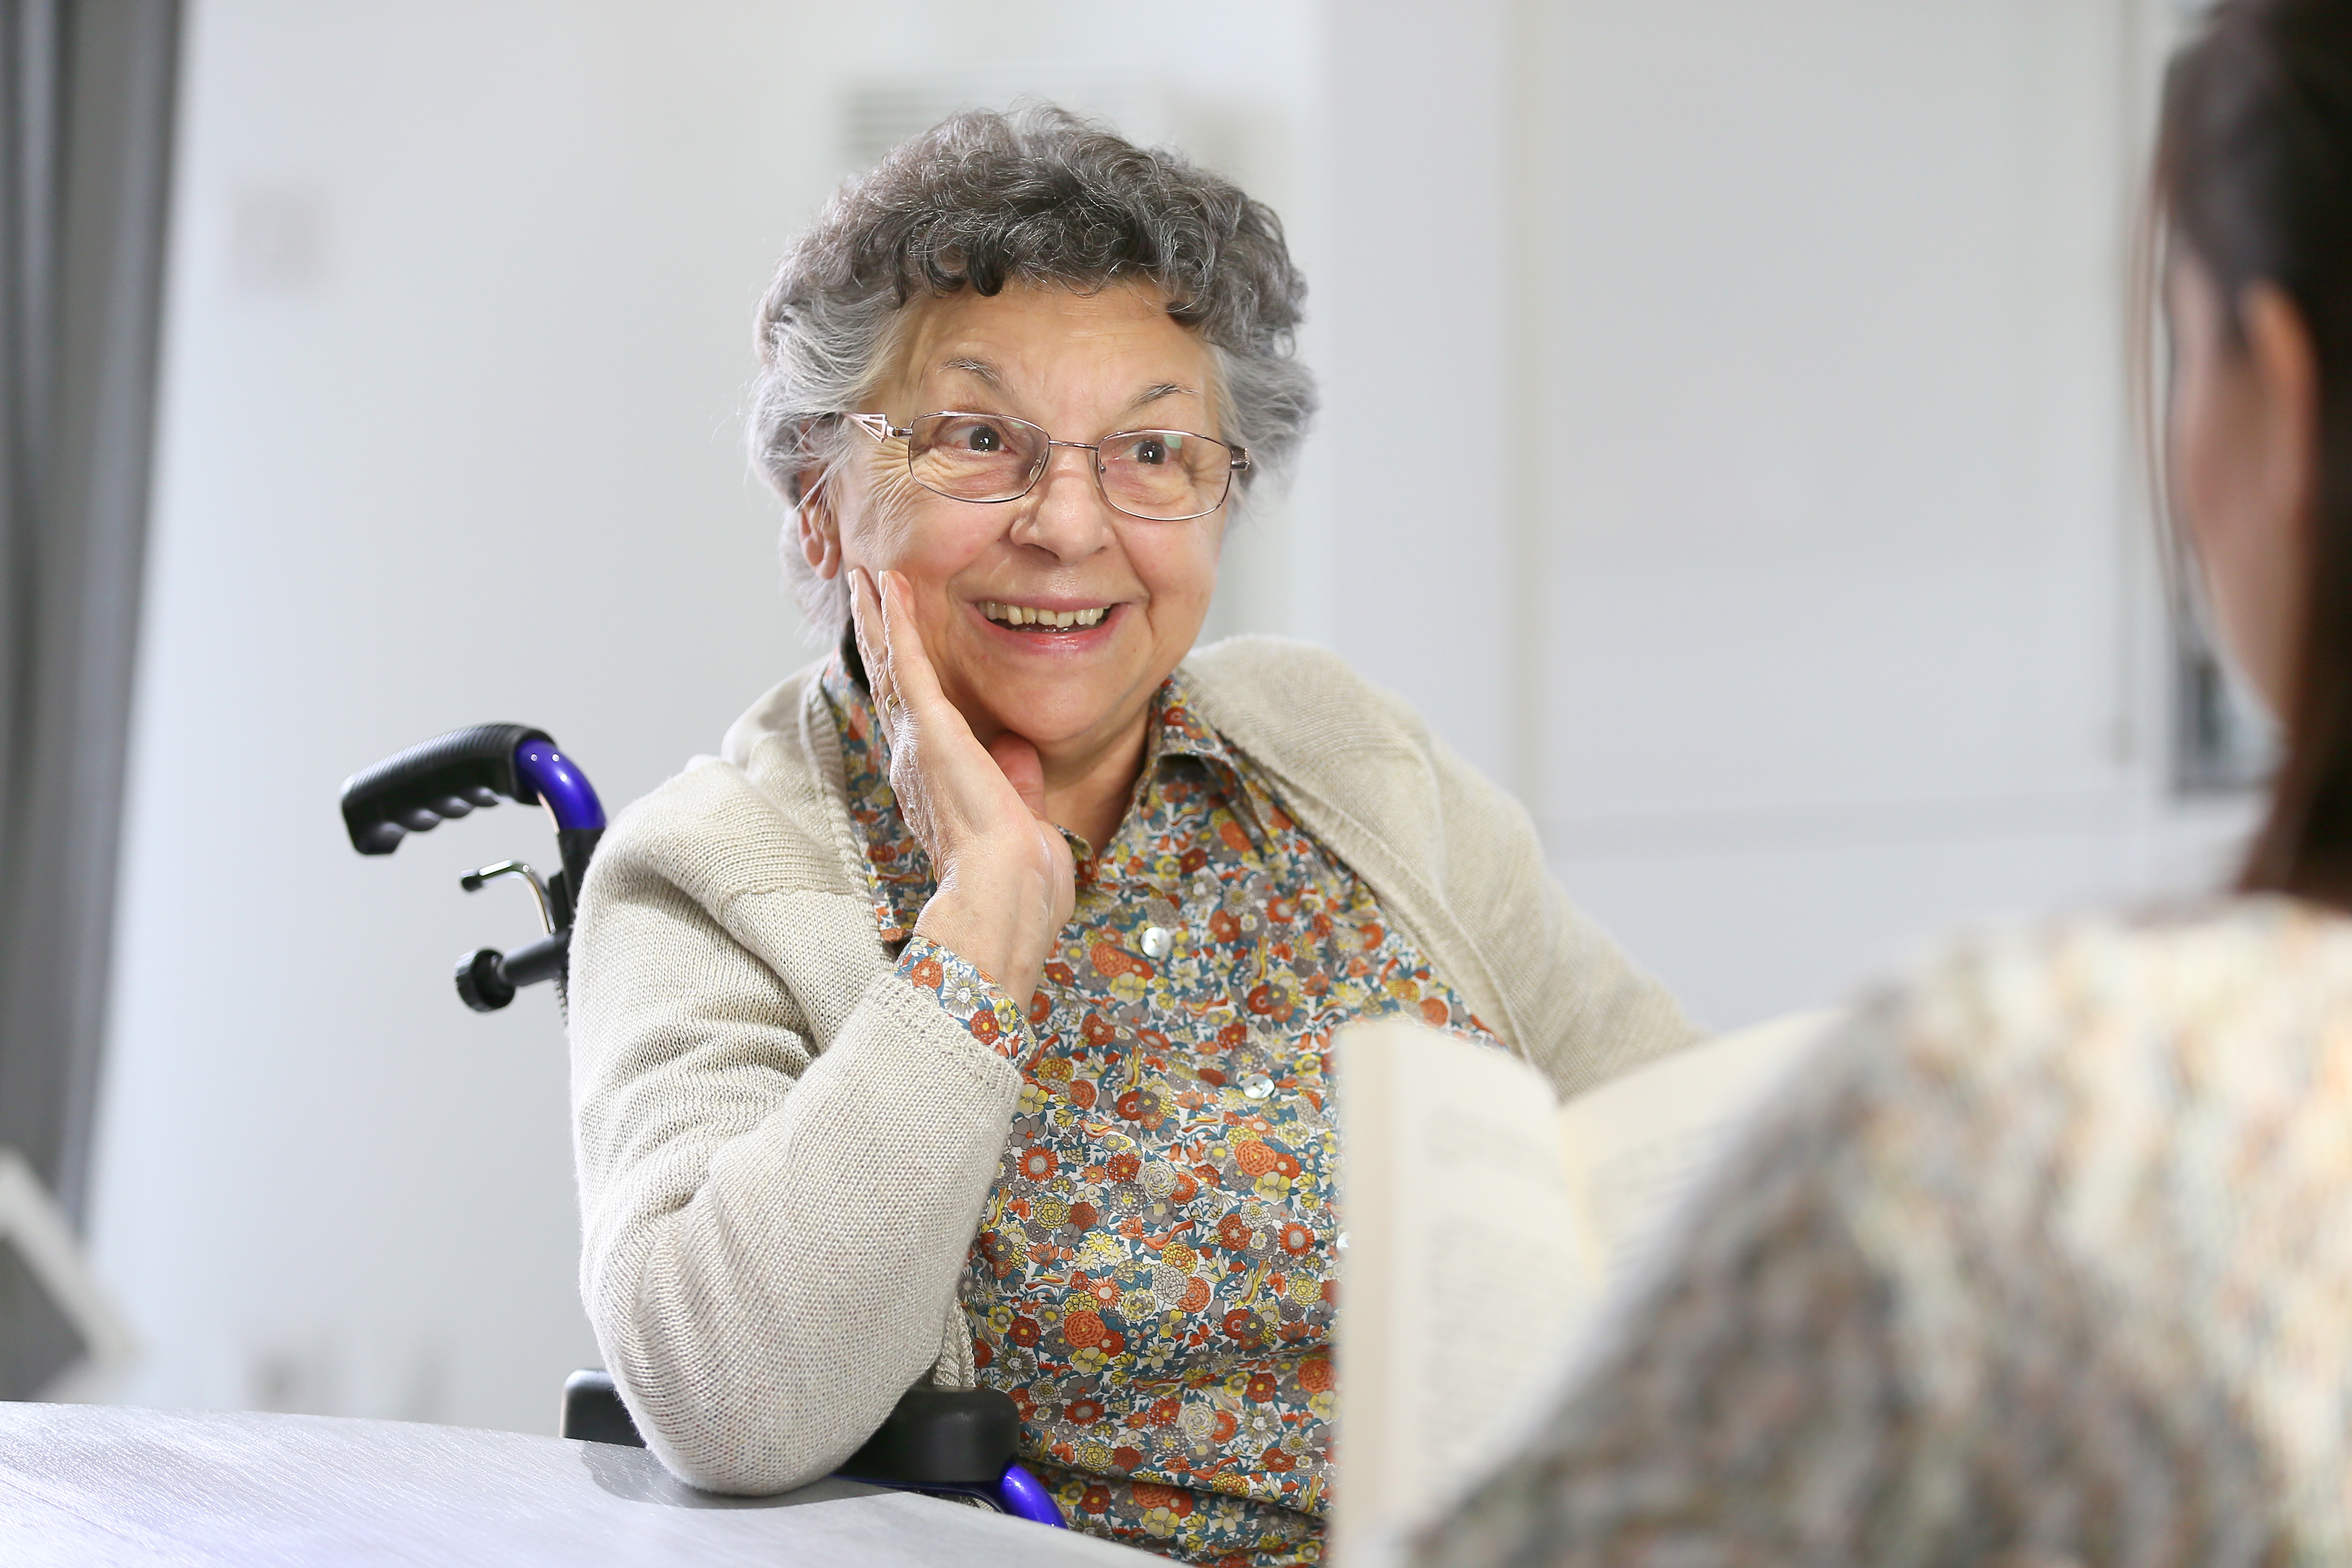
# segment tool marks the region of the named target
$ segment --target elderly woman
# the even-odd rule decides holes
[[[1290,346],[1304,290],[1272,213],[1216,176],[1051,110],[953,118],[844,188],[785,257],[759,314],[755,456],[792,510],[785,551],[808,614],[838,651],[770,691],[707,758],[628,811],[609,833],[583,893],[571,992],[587,1307],[610,1366],[653,1449],[682,1477],[725,1492],[774,1492],[840,1464],[917,1380],[1005,1389],[1024,1414],[1021,1450],[1079,1527],[1206,1563],[1314,1562],[1331,1480],[1335,1216],[1328,1041],[1349,1020],[1399,1011],[1533,1061],[1569,1091],[1687,1041],[1693,1026],[1551,883],[1528,818],[1399,703],[1313,647],[1251,637],[1193,652],[1234,506],[1297,448],[1315,399]]]

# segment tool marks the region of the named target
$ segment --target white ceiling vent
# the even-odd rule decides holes
[[[1167,92],[1154,85],[1126,79],[1073,73],[913,75],[867,79],[848,84],[844,92],[838,121],[839,156],[845,173],[863,173],[900,142],[932,126],[954,111],[972,108],[1006,109],[1017,101],[1041,100],[1105,121],[1128,139],[1150,147],[1174,142]]]

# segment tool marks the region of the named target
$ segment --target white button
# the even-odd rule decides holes
[[[1154,959],[1165,958],[1173,948],[1173,934],[1169,929],[1155,925],[1146,927],[1141,935],[1141,947],[1146,956]]]
[[[1271,1079],[1262,1074],[1255,1074],[1244,1079],[1243,1086],[1244,1095],[1254,1100],[1264,1100],[1272,1094],[1276,1086]]]

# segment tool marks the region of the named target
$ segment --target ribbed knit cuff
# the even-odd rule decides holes
[[[1030,1042],[1021,1007],[986,973],[951,951],[919,934],[910,939],[898,960],[898,973],[964,1026],[971,1036],[1009,1060],[1019,1058]]]

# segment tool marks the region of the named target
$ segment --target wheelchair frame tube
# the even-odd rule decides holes
[[[596,792],[583,773],[548,740],[536,738],[524,741],[514,751],[514,765],[517,777],[535,793],[546,807],[558,831],[603,830],[607,822]]]
[[[560,881],[560,923],[569,928],[593,851],[606,823],[599,797],[583,772],[545,738],[530,738],[518,744],[512,759],[518,781],[536,795],[553,821],[564,873]]]
[[[1036,1523],[1065,1529],[1067,1525],[1051,1494],[1041,1480],[1025,1468],[1016,1463],[1008,1467],[997,1486],[998,1500],[1004,1511]]]

